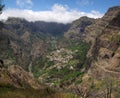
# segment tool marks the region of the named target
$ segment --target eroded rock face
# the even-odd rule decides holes
[[[86,40],[92,44],[91,48],[88,53],[88,58],[92,58],[91,69],[90,67],[89,74],[90,74],[95,77],[100,75],[101,77],[101,78],[106,75],[113,76],[119,78],[120,78],[120,7],[112,7],[114,8],[110,8],[103,18],[99,19],[96,23],[96,24],[89,26],[87,29],[89,33],[87,33]],[[92,30],[90,29],[94,27],[94,29]],[[96,25],[96,29],[95,26],[95,25]],[[90,35],[90,39],[89,37]],[[97,75],[96,73],[97,71]],[[91,30],[88,30],[89,29]]]
[[[16,65],[13,65],[9,67],[8,70],[12,76],[13,75],[20,83],[21,81],[21,84],[29,87],[29,86],[35,89],[40,89],[41,87],[38,83],[34,78],[34,77],[27,72],[22,68],[21,67]]]
[[[36,81],[34,77],[27,72],[22,68],[21,67],[16,65],[15,67],[15,65],[11,65],[8,69],[4,68],[3,67],[0,71],[0,85],[3,86],[12,86],[18,88],[29,88],[38,89],[42,89],[42,86]]]
[[[76,40],[81,39],[82,39],[82,37],[86,35],[84,34],[86,27],[87,27],[95,22],[95,19],[89,18],[85,16],[83,17],[80,18],[80,19],[73,21],[73,22],[70,28],[67,32],[64,33],[65,38],[70,39]]]

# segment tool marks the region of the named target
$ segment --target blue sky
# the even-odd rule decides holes
[[[30,21],[38,21],[36,20],[45,21],[49,21],[66,23],[71,22],[76,19],[82,16],[86,16],[94,18],[98,18],[103,16],[103,14],[107,11],[109,7],[116,6],[120,6],[120,0],[4,0],[4,2],[5,6],[6,6],[2,16],[0,16],[0,18],[5,19],[11,16],[12,17],[21,17],[26,19]],[[27,15],[24,14],[27,13]]]

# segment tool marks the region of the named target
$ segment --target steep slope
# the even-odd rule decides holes
[[[84,30],[83,37],[79,31],[80,35],[74,38],[74,34],[72,39],[72,36],[71,39],[76,40],[78,38],[82,37],[81,39],[89,44],[90,44],[90,48],[86,56],[87,56],[86,61],[84,61],[85,70],[79,70],[80,72],[82,71],[85,73],[81,76],[83,77],[77,77],[76,81],[73,82],[72,85],[69,86],[73,92],[75,92],[80,95],[84,98],[119,98],[120,96],[119,90],[120,80],[120,7],[118,6],[117,6],[109,9],[103,17],[94,21],[94,23],[90,23],[92,24],[87,26],[86,27]],[[77,29],[81,27],[79,25],[78,28],[70,29],[70,31],[75,31],[75,33],[78,33]],[[78,41],[74,41],[74,44],[78,43]],[[70,39],[68,36],[69,40],[71,40]]]
[[[68,89],[70,85],[76,84],[81,82],[81,79],[84,74],[83,69],[85,68],[84,64],[86,59],[86,55],[89,48],[89,44],[86,44],[88,43],[82,41],[82,36],[84,35],[84,31],[87,26],[93,23],[94,23],[94,19],[92,19],[87,17],[83,17],[73,22],[70,28],[67,32],[64,33],[64,37],[61,37],[56,40],[53,41],[54,44],[53,44],[55,48],[54,47],[51,51],[47,52],[45,56],[44,57],[45,61],[44,63],[44,67],[42,68],[39,67],[39,62],[35,64],[37,66],[33,66],[33,73],[34,73],[37,78],[38,76],[39,81],[43,82],[50,86],[61,90],[62,89]],[[72,38],[70,37],[72,33]]]
[[[4,59],[6,64],[5,63],[6,67],[8,65],[17,63],[17,64],[22,66],[24,69],[29,70],[29,65],[33,62],[36,62],[35,60],[38,58],[41,58],[50,48],[51,50],[51,39],[55,37],[53,36],[60,36],[69,28],[70,24],[62,24],[56,23],[38,22],[29,22],[23,19],[15,18],[9,18],[4,24],[4,26],[0,34],[1,34],[0,39],[0,44],[1,44],[0,48],[1,52],[0,54],[0,58]],[[31,61],[33,61],[32,62],[28,62]]]
[[[10,66],[8,70],[5,68],[0,69],[1,71],[0,70],[1,74],[0,81],[0,85],[3,85],[1,86],[5,85],[9,85],[19,88],[31,88],[29,87],[36,89],[40,89],[43,87],[41,86],[40,86],[38,82],[32,77],[34,76],[29,75],[29,73],[25,71],[19,66]]]
[[[73,41],[65,38],[61,36],[65,31],[69,29],[70,24],[64,25],[65,24],[52,23],[38,22],[32,23],[25,21],[27,20],[16,18],[10,18],[4,23],[4,27],[1,33],[1,40],[5,41],[6,42],[0,44],[6,47],[1,51],[1,57],[5,62],[5,66],[8,66],[12,64],[17,64],[21,66],[35,76],[38,77],[41,75],[48,80],[48,77],[53,77],[53,78],[48,82],[53,83],[55,77],[55,81],[56,81],[56,77],[59,76],[62,71],[63,71],[63,76],[66,72],[67,74],[65,77],[60,77],[60,86],[61,84],[61,83],[66,81],[66,79],[62,79],[67,77],[67,75],[69,76],[73,75],[78,76],[81,72],[76,71],[81,67],[83,66],[86,56],[85,56],[89,47],[89,45],[81,41],[74,44],[74,39]],[[74,28],[78,27],[80,29],[84,29],[85,27],[86,26],[91,24],[93,20],[86,17],[83,17],[83,18],[73,23],[75,26]],[[59,68],[61,69],[59,73],[54,76],[54,72],[58,70]],[[56,60],[54,55],[58,55],[60,60]],[[45,74],[52,73],[45,77],[43,74]],[[71,80],[74,80],[74,76],[70,81],[71,83]],[[49,60],[53,58],[53,61]],[[67,82],[69,82],[69,79],[67,79]],[[66,70],[61,70],[64,68]],[[46,71],[44,70],[49,70],[50,71]],[[49,56],[52,55],[53,53],[53,56]],[[53,33],[57,32],[56,33],[56,34]],[[80,31],[81,32],[84,30]],[[60,33],[62,34],[57,34]],[[58,35],[60,36],[55,36]],[[73,71],[70,70],[72,69]],[[73,74],[71,73],[74,72]]]
[[[119,73],[120,57],[120,39],[120,7],[112,7],[114,8],[110,8],[103,18],[99,19],[96,23],[96,28],[94,30],[90,30],[90,32],[88,36],[87,34],[86,40],[91,42],[92,44],[91,48],[88,53],[88,57],[93,59],[91,66],[92,67],[98,66],[99,67],[98,70],[102,69],[102,70],[106,72],[103,75],[105,74],[109,73],[107,74],[112,75],[110,74],[114,75],[114,73],[116,77],[119,77]],[[91,29],[94,28],[94,25],[91,25],[91,26],[87,28],[87,30],[91,28]],[[93,72],[97,72],[97,68],[96,71],[90,71]],[[101,74],[102,76],[102,73],[97,73],[100,74]],[[90,38],[91,36],[91,40]],[[97,74],[96,75],[97,77]]]
[[[3,38],[4,43],[1,43],[1,45],[5,45],[4,51],[1,51],[1,57],[4,61],[5,62],[5,66],[9,66],[12,64],[17,64],[21,66],[32,74],[37,78],[38,78],[40,82],[43,82],[53,87],[58,88],[66,89],[75,82],[80,82],[82,77],[84,73],[82,70],[85,68],[84,63],[86,58],[86,54],[89,48],[89,46],[87,43],[83,42],[81,38],[84,33],[85,28],[93,23],[94,23],[94,19],[92,19],[87,17],[83,17],[73,22],[71,27],[69,31],[65,33],[65,37],[61,36],[62,35],[64,30],[64,32],[69,28],[70,24],[66,25],[61,24],[51,23],[40,22],[30,23],[23,19],[14,18],[10,18],[5,22],[1,37],[5,36],[5,38]],[[73,34],[73,39],[70,38],[72,37],[67,37],[70,35],[69,32],[74,31]],[[60,36],[59,34],[57,33],[60,33],[61,32]],[[55,34],[53,33],[58,32]],[[58,30],[59,32],[56,31]]]
[[[53,92],[44,86],[43,86],[36,81],[38,80],[35,80],[33,76],[29,75],[29,73],[27,72],[19,66],[15,66],[13,65],[12,67],[11,65],[9,69],[3,68],[5,67],[0,68],[0,98],[11,98],[9,97],[16,98],[26,98],[27,95],[30,98],[36,98],[34,97],[38,98],[42,97],[45,98],[43,97],[48,98],[46,97],[50,98],[52,98],[47,96],[50,96],[55,93]],[[31,93],[32,91],[32,95]]]
[[[66,24],[51,22],[38,21],[34,22],[29,22],[24,19],[16,18],[8,18],[8,19],[5,23],[7,24],[9,28],[19,30],[15,33],[22,35],[20,34],[24,33],[25,30],[30,31],[32,31],[32,33],[37,33],[35,32],[40,33],[44,35],[45,33],[45,37],[48,33],[50,35],[57,36],[57,35],[59,36],[63,34],[64,32],[68,30],[71,25],[72,24]]]
[[[94,24],[95,20],[96,19],[89,18],[85,16],[83,17],[82,17],[77,20],[73,21],[71,26],[69,30],[68,31],[64,33],[65,38],[70,39],[72,39],[77,40],[82,39],[83,36],[85,36],[85,28],[92,24]]]
[[[37,80],[27,72],[19,66],[17,65],[13,65],[11,66],[7,69],[3,67],[0,68],[0,98],[27,98],[27,97],[32,98],[66,98],[70,97],[74,98],[78,98],[77,96],[75,97],[75,95],[67,93],[61,93],[53,90],[42,84],[39,84]]]
[[[91,47],[87,54],[86,67],[87,74],[83,76],[82,81],[83,81],[80,85],[75,88],[75,90],[77,93],[82,95],[83,93],[83,96],[88,96],[88,98],[97,98],[95,97],[102,98],[119,98],[120,96],[119,90],[120,84],[120,6],[116,6],[109,9],[105,15],[100,19],[99,19],[93,24],[89,26],[85,29],[86,35],[84,40],[92,45],[91,46]]]

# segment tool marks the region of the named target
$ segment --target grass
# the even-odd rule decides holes
[[[82,98],[78,96],[70,93],[56,93],[55,96],[55,98]]]
[[[68,93],[56,93],[53,91],[49,89],[48,88],[39,90],[35,90],[31,88],[32,89],[21,89],[15,88],[11,86],[3,86],[5,87],[0,87],[0,98],[79,98],[77,97],[76,96],[76,95]]]
[[[120,35],[115,35],[113,36],[109,35],[108,38],[110,41],[118,42],[119,44],[120,40]]]
[[[77,77],[82,73],[79,71],[75,71],[67,75],[65,75],[64,80],[72,80],[72,79]]]
[[[77,85],[82,83],[82,78],[81,78],[74,83]]]
[[[47,60],[45,63],[45,67],[47,68],[55,64],[53,63],[55,62]]]
[[[54,91],[48,88],[46,88],[39,90],[37,90],[30,88],[25,89],[27,88],[24,89],[16,88],[14,86],[10,85],[1,85],[0,83],[0,98],[53,98],[51,97],[55,92]]]

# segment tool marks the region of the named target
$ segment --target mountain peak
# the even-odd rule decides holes
[[[109,8],[105,15],[102,17],[106,17],[107,16],[108,18],[108,15],[111,19],[120,13],[120,6],[115,6],[110,8]]]
[[[120,6],[113,6],[115,7],[111,7],[107,10],[110,11],[114,11],[119,10],[120,12]]]

